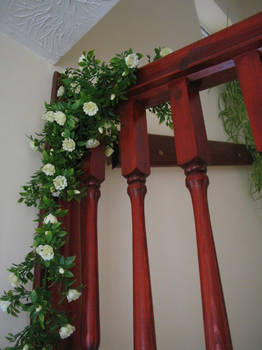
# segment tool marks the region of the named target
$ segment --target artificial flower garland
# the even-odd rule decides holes
[[[106,157],[111,157],[118,145],[118,137],[120,125],[120,119],[116,109],[120,102],[127,99],[126,95],[128,88],[136,83],[136,72],[142,53],[135,54],[131,49],[113,57],[108,64],[99,61],[95,56],[93,51],[83,53],[78,62],[79,69],[68,68],[60,77],[60,86],[57,92],[57,100],[45,105],[46,110],[42,117],[45,122],[42,132],[34,137],[30,137],[29,145],[33,151],[39,151],[42,156],[42,167],[33,175],[20,194],[19,202],[23,202],[28,206],[35,206],[39,211],[32,249],[26,256],[22,263],[12,265],[8,279],[13,289],[4,293],[0,300],[0,307],[3,311],[17,317],[22,310],[30,314],[30,324],[17,334],[8,334],[7,339],[15,345],[5,349],[28,350],[52,350],[61,340],[69,337],[75,330],[75,326],[71,324],[66,313],[56,310],[51,303],[52,295],[51,286],[58,285],[62,299],[70,303],[81,297],[81,287],[74,287],[74,276],[71,270],[74,265],[75,256],[64,257],[59,250],[64,246],[67,233],[63,228],[59,219],[65,216],[67,211],[62,209],[57,199],[68,201],[75,199],[79,201],[85,194],[85,190],[80,188],[80,162],[84,156],[88,156],[88,150],[104,144]],[[160,123],[164,122],[172,128],[172,121],[170,107],[167,103],[152,109],[158,116]],[[41,286],[36,286],[32,289],[26,287],[29,282],[33,282],[33,271],[35,267],[41,267],[42,277]],[[154,60],[162,57],[172,52],[169,48],[156,48]],[[151,58],[147,56],[149,63]]]

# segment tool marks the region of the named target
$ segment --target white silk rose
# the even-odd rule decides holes
[[[45,112],[42,116],[42,118],[44,121],[53,122],[54,120],[54,112],[52,111],[47,111],[49,112]]]
[[[39,245],[36,249],[36,253],[41,256],[43,260],[47,261],[52,260],[54,256],[54,252],[52,247],[49,245]]]
[[[69,303],[78,299],[80,298],[78,297],[80,297],[82,293],[75,289],[69,289],[67,295],[67,299]]]
[[[57,97],[62,97],[64,95],[65,91],[65,90],[64,86],[60,86],[57,92]]]
[[[173,50],[167,47],[165,47],[161,49],[160,52],[160,56],[163,57],[173,52]]]
[[[44,224],[48,224],[49,223],[54,224],[58,222],[57,218],[52,214],[48,214],[44,219]]]
[[[89,149],[94,148],[100,145],[100,142],[96,139],[89,139],[86,143],[86,148]]]
[[[88,115],[88,116],[92,116],[96,115],[99,109],[95,102],[89,101],[91,102],[85,102],[83,106],[83,109],[84,113]]]
[[[20,281],[18,277],[13,273],[12,273],[8,276],[8,280],[9,282],[12,286],[13,287],[17,287],[19,285]]]
[[[55,171],[55,166],[49,163],[45,164],[42,168],[42,172],[46,173],[45,174],[45,175],[50,176],[54,175]]]
[[[63,150],[70,152],[74,151],[75,149],[75,142],[74,140],[70,138],[65,138],[67,139],[64,139],[62,144]]]
[[[7,308],[11,305],[10,301],[8,301],[0,300],[0,308],[3,312],[7,312]]]
[[[54,113],[54,118],[57,124],[61,125],[62,127],[65,124],[66,120],[66,116],[63,112],[59,111]]]
[[[130,54],[125,58],[125,62],[126,64],[129,68],[133,68],[137,67],[138,63],[139,63],[139,59],[137,55],[135,54]]]
[[[55,185],[56,190],[63,190],[66,186],[67,188],[67,180],[65,176],[62,176],[60,175],[56,177],[53,181],[54,187]]]
[[[75,330],[75,327],[70,324],[68,324],[60,328],[59,333],[61,339],[63,339],[67,338],[72,335]]]

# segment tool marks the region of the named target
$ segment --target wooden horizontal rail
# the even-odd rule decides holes
[[[169,99],[168,90],[168,84],[172,81],[184,76],[201,90],[224,83],[237,77],[233,58],[251,50],[258,50],[261,54],[262,40],[262,12],[257,14],[241,22],[231,26],[208,37],[203,39],[158,60],[146,65],[139,69],[138,83],[129,90],[129,96],[134,98],[144,104],[145,107],[151,107],[161,103],[165,102]]]
[[[208,165],[217,166],[225,166],[248,165],[252,164],[252,158],[250,153],[249,153],[244,145],[225,142],[215,141],[208,141],[208,144],[210,152],[210,157],[211,159]],[[176,153],[174,145],[174,137],[170,136],[149,134],[149,142],[150,164],[151,167],[169,167],[178,166],[177,162]],[[120,167],[120,163],[119,163],[117,167]]]

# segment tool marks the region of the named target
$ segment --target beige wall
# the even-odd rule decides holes
[[[43,108],[44,101],[49,99],[52,74],[48,64],[15,42],[0,34],[0,75],[1,127],[0,131],[1,137],[0,157],[1,161],[0,182],[1,203],[0,218],[1,225],[0,252],[0,293],[10,288],[7,278],[8,274],[6,270],[13,263],[21,263],[32,242],[32,236],[35,224],[32,222],[36,214],[35,210],[17,203],[20,186],[24,185],[31,175],[33,170],[39,169],[40,163],[39,155],[30,150],[26,136],[40,130],[42,125],[40,118]],[[10,331],[16,332],[26,325],[27,321],[24,317],[16,319],[0,311],[0,348],[8,344],[4,338]]]
[[[195,234],[190,197],[184,185],[183,171],[178,168],[154,168],[147,182],[146,215],[158,348],[168,350],[204,350],[204,344]],[[260,350],[262,346],[261,324],[262,320],[262,276],[261,271],[262,257],[261,208],[261,202],[253,202],[248,193],[248,167],[209,167],[210,184],[209,195],[211,216],[234,346],[238,350]],[[42,110],[42,101],[49,99],[50,85],[50,73],[46,64],[1,35],[1,66],[3,70],[1,83],[2,126],[2,151],[1,191],[2,197],[1,218],[2,238],[0,251],[1,287],[7,288],[5,268],[13,261],[21,261],[31,240],[33,211],[16,203],[18,188],[30,176],[32,169],[40,165],[36,154],[31,154],[24,135],[40,129],[39,115]],[[132,272],[131,249],[131,217],[129,200],[126,191],[126,184],[119,169],[111,170],[108,166],[99,206],[99,244],[101,323],[101,350],[132,350]],[[192,0],[177,1],[167,0],[161,3],[155,0],[121,0],[119,4],[84,37],[59,63],[59,68],[74,65],[83,50],[95,49],[98,57],[106,59],[116,52],[130,47],[150,54],[155,46],[164,45],[177,49],[200,38],[199,26]],[[216,92],[210,91],[202,96],[209,139],[225,139],[222,128],[217,118]],[[23,320],[15,322],[12,318],[1,313],[0,325],[1,339],[0,346],[4,345],[3,335],[22,324]],[[148,116],[150,132],[172,135],[170,131],[158,126],[152,116]]]
[[[251,16],[260,11],[262,11],[262,4],[261,0],[248,0],[250,1],[242,0],[215,0],[215,1],[228,16],[232,21],[234,23],[242,20]]]

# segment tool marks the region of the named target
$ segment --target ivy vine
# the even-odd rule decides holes
[[[219,107],[220,111],[219,116],[222,121],[224,129],[229,139],[235,143],[244,143],[251,154],[253,159],[252,168],[250,174],[250,194],[256,199],[261,198],[262,182],[262,156],[257,152],[248,116],[242,94],[240,86],[238,81],[233,81],[226,84],[219,97]]]

